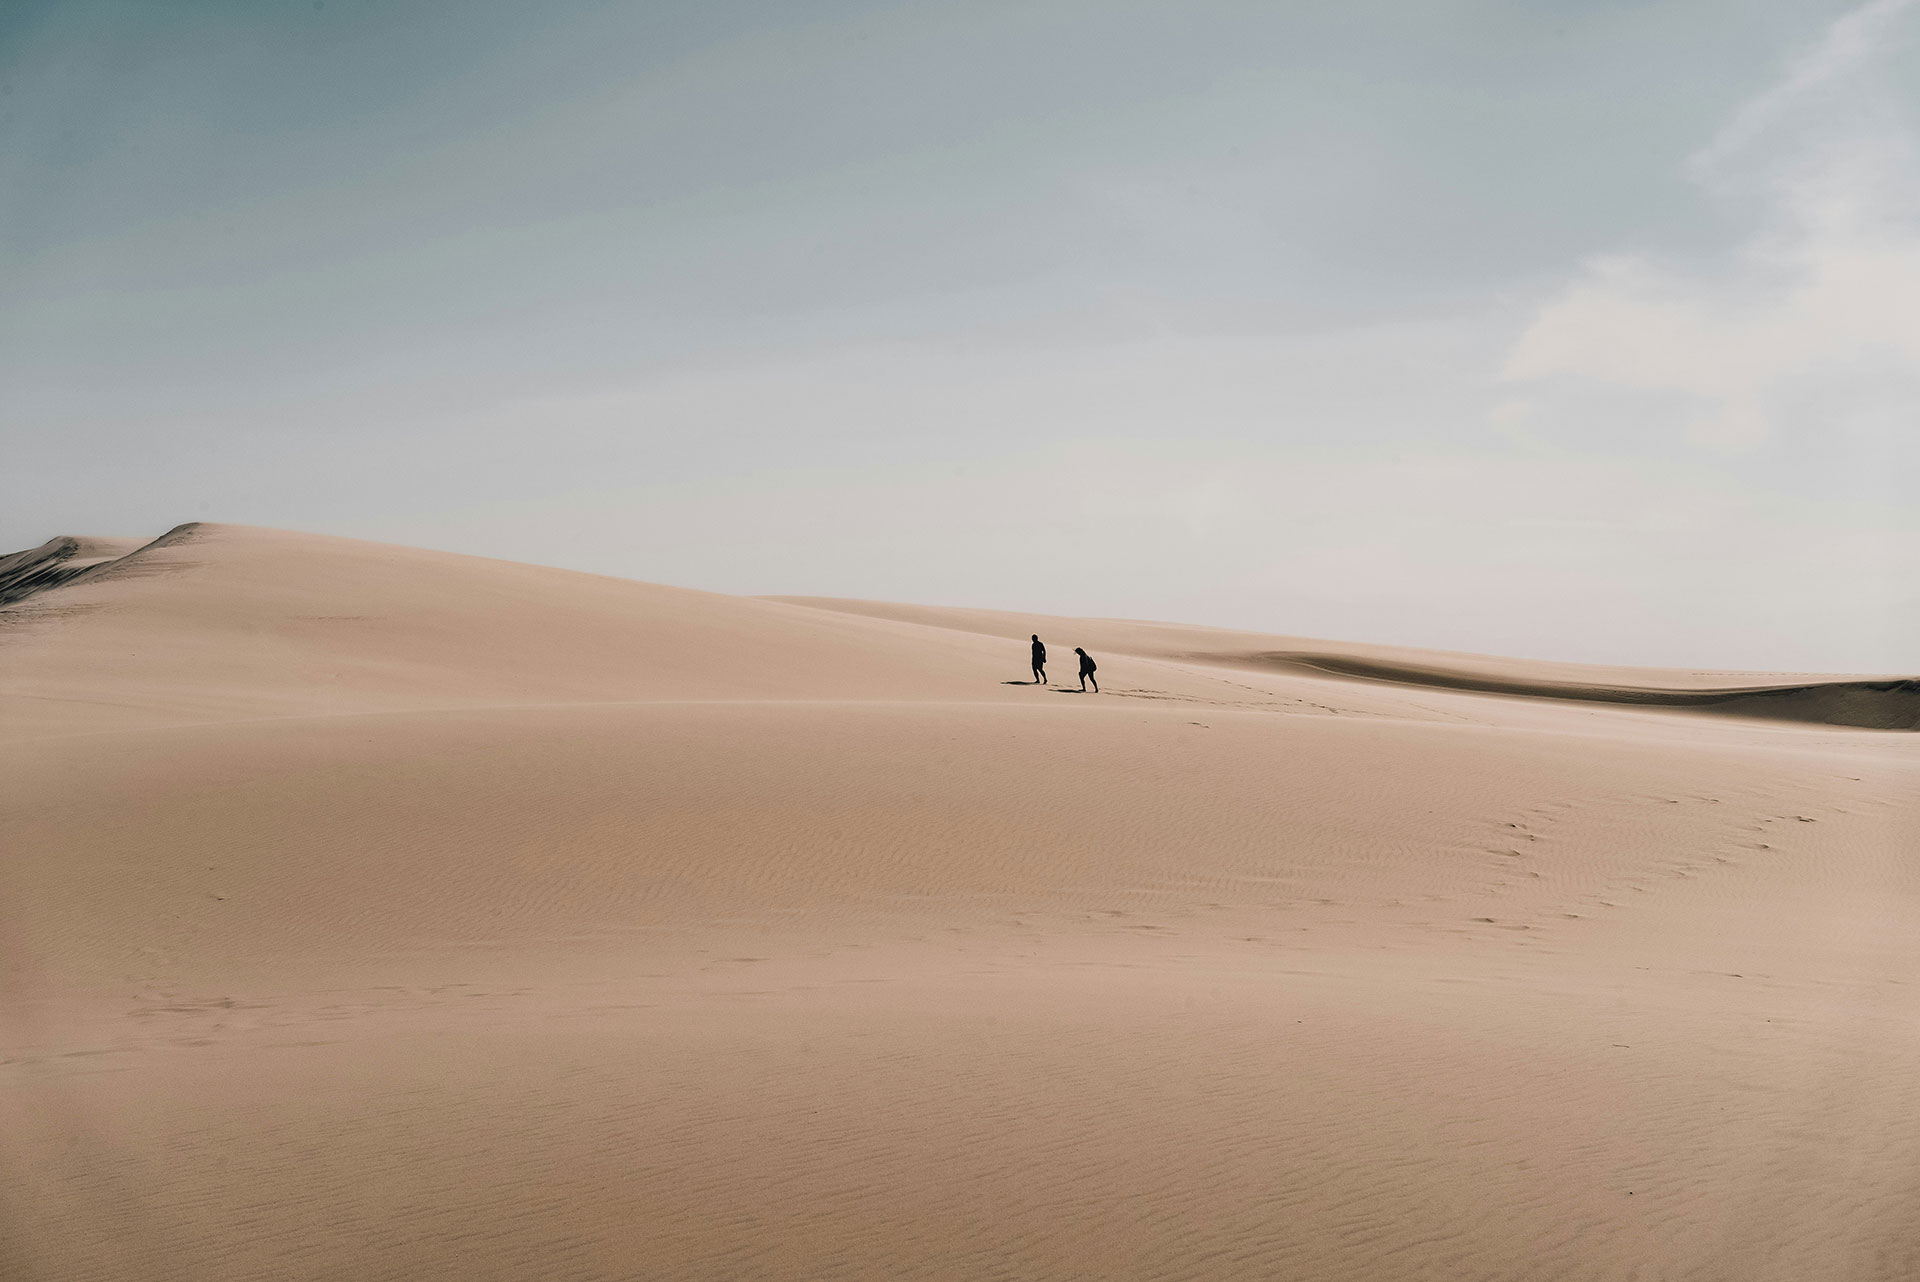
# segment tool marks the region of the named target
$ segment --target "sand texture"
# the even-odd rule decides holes
[[[748,599],[317,536],[202,524],[144,540],[55,540],[0,565],[0,1279],[49,1279],[1431,1279],[1914,1279],[1920,1268],[1920,760],[1915,684],[1899,675],[1734,674],[1595,669],[1137,623],[802,599]],[[1050,645],[1052,687],[1027,685],[1027,633]],[[1072,646],[1096,654],[1103,694],[1078,693]]]

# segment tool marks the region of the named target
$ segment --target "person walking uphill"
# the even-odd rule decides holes
[[[1075,652],[1079,657],[1079,664],[1080,688],[1083,693],[1086,689],[1088,681],[1092,680],[1094,693],[1099,693],[1098,679],[1093,676],[1097,669],[1097,664],[1083,649],[1076,647]]]
[[[1046,647],[1034,633],[1031,646],[1032,666],[1035,678],[1034,685],[1044,684],[1046,680],[1045,668],[1046,660]]]

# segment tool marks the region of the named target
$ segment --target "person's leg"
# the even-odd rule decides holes
[[[1097,676],[1090,677],[1093,684],[1093,692],[1099,693],[1099,688],[1097,680]]]

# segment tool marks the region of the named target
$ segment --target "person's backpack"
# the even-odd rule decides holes
[[[1086,672],[1091,673],[1097,671],[1097,665],[1091,657],[1082,655],[1082,659]]]

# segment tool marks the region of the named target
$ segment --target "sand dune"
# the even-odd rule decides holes
[[[15,601],[0,620],[0,1275],[9,1278],[1506,1278],[1893,1279],[1920,1275],[1920,1115],[1911,1065],[1920,1046],[1920,739],[1727,707],[1726,688],[1824,686],[1805,677],[1591,670],[1148,624],[728,597],[463,557],[236,527],[199,526]],[[1103,697],[1022,685],[1031,630],[1102,656]],[[1547,684],[1698,695],[1729,716],[1569,696]]]

